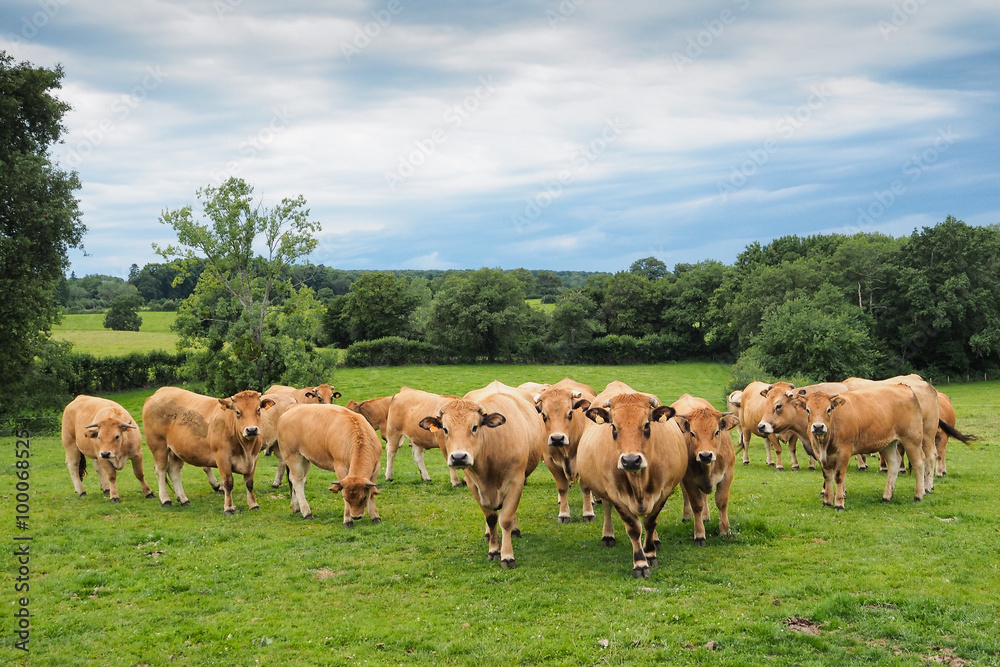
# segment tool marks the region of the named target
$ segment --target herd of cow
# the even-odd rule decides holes
[[[383,437],[387,448],[385,480],[393,480],[393,461],[404,436],[409,440],[422,480],[430,481],[424,461],[425,449],[441,449],[449,466],[452,486],[466,485],[484,513],[489,558],[508,568],[516,567],[511,537],[520,536],[516,514],[526,479],[541,461],[551,470],[558,492],[558,522],[570,522],[568,491],[579,480],[585,521],[595,520],[595,501],[603,505],[602,543],[615,545],[612,507],[623,520],[633,548],[633,576],[646,578],[657,561],[657,518],[667,499],[680,485],[684,502],[683,519],[693,519],[695,543],[705,545],[709,494],[715,493],[720,535],[729,533],[728,502],[736,454],[729,431],[738,425],[744,465],[752,433],[766,438],[768,464],[782,470],[781,443],[786,441],[796,470],[795,442],[800,439],[812,462],[819,461],[824,473],[824,504],[844,509],[846,471],[852,457],[881,453],[888,478],[882,500],[891,500],[904,452],[913,469],[916,501],[933,488],[935,473],[945,474],[944,453],[948,437],[972,440],[957,430],[950,401],[917,375],[878,381],[857,379],[798,388],[788,383],[754,383],[728,397],[730,412],[719,412],[709,401],[685,394],[670,405],[615,380],[600,392],[567,378],[555,384],[526,383],[514,388],[496,381],[461,397],[437,395],[403,386],[397,394],[338,406],[332,400],[341,396],[328,384],[300,389],[275,384],[263,394],[247,390],[221,400],[173,387],[162,387],[146,400],[142,412],[147,445],[154,459],[160,503],[170,505],[167,476],[180,505],[190,504],[182,486],[181,469],[186,464],[202,467],[212,488],[225,493],[224,514],[234,514],[233,473],[243,474],[249,510],[260,509],[254,494],[254,476],[259,454],[275,452],[280,464],[272,487],[279,488],[287,471],[292,512],[312,519],[304,488],[310,465],[336,472],[337,480],[328,488],[344,495],[344,524],[349,527],[367,513],[372,522],[381,521],[375,503]],[[61,434],[76,494],[86,495],[82,482],[88,458],[94,459],[102,490],[118,503],[117,472],[129,461],[146,497],[154,496],[143,475],[140,429],[130,414],[112,400],[80,395],[65,407]]]

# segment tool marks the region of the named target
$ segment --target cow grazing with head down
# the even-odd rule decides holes
[[[588,386],[565,378],[554,385],[539,385],[535,383],[526,383],[517,388],[527,390],[534,389],[533,402],[543,419],[547,432],[544,460],[556,483],[559,503],[558,523],[568,523],[572,520],[567,494],[573,482],[579,477],[576,465],[576,457],[580,438],[589,422],[585,414],[595,396],[594,390]],[[595,517],[592,495],[588,489],[581,487],[583,498],[582,517],[584,521],[592,521]]]
[[[824,471],[824,506],[832,506],[842,511],[845,507],[845,480],[851,457],[856,454],[884,452],[890,464],[883,499],[886,503],[892,499],[899,470],[896,442],[900,443],[913,463],[916,485],[914,499],[920,501],[924,497],[923,419],[919,403],[911,388],[903,384],[874,386],[833,396],[819,391],[801,397],[790,390],[775,400],[757,428],[767,432],[773,430],[792,430],[809,445]]]
[[[738,424],[738,417],[730,413],[721,413],[707,400],[685,394],[669,406],[677,412],[672,419],[681,429],[687,445],[687,467],[683,480],[684,504],[683,519],[694,518],[694,542],[699,545],[704,545],[706,541],[705,520],[709,518],[707,495],[715,491],[715,502],[719,512],[719,535],[729,534],[728,502],[734,474],[735,451],[728,432]]]
[[[141,436],[138,427],[128,411],[116,402],[102,398],[84,395],[79,395],[65,407],[62,418],[62,441],[66,454],[66,462],[76,493],[81,496],[87,495],[81,482],[86,470],[86,458],[94,459],[102,491],[109,494],[111,502],[121,502],[117,486],[117,471],[122,470],[126,462],[131,462],[134,475],[139,482],[144,496],[149,498],[154,495],[145,481],[142,466]]]
[[[292,513],[301,513],[304,519],[312,519],[313,515],[304,493],[306,478],[311,465],[336,472],[338,480],[328,488],[335,493],[343,493],[345,503],[343,522],[348,528],[364,516],[366,508],[372,523],[381,522],[374,500],[379,491],[376,485],[383,444],[369,423],[359,414],[340,406],[307,404],[290,407],[278,421],[279,450],[288,468]]]
[[[265,394],[282,394],[291,395],[295,398],[297,403],[304,404],[333,404],[333,399],[340,398],[342,394],[335,390],[333,386],[329,384],[321,384],[313,387],[297,388],[289,386],[275,384],[268,388]]]
[[[651,566],[656,565],[658,540],[656,534],[657,518],[667,499],[682,480],[687,469],[687,447],[679,426],[669,419],[676,413],[673,408],[661,405],[655,396],[636,392],[623,383],[613,382],[598,396],[586,414],[593,423],[582,436],[577,457],[581,483],[591,489],[595,496],[603,500],[604,514],[603,543],[609,547],[615,544],[610,506],[614,507],[624,522],[633,548],[633,577],[648,578]]]
[[[273,406],[275,401],[249,389],[226,398],[214,398],[174,387],[163,387],[148,398],[143,407],[143,418],[148,446],[152,453],[158,480],[160,501],[164,505],[171,504],[166,482],[168,474],[180,505],[190,504],[182,486],[181,471],[185,463],[205,468],[218,468],[222,487],[225,493],[224,514],[229,515],[236,513],[232,498],[233,472],[243,474],[249,509],[260,509],[253,491],[255,467],[262,442],[260,420],[261,412]]]
[[[386,418],[386,429],[383,433],[386,438],[387,463],[385,473],[385,481],[392,481],[394,476],[393,465],[396,454],[405,436],[410,442],[414,459],[423,481],[431,481],[424,460],[424,452],[429,449],[442,449],[443,435],[439,432],[432,432],[420,427],[420,420],[429,415],[435,415],[442,405],[455,397],[444,396],[403,386],[391,399]],[[463,483],[456,468],[449,468],[452,487],[460,487]]]
[[[517,390],[498,383],[493,383],[483,389],[470,392],[460,399],[449,399],[433,414],[425,416],[419,423],[421,428],[442,435],[442,445],[449,467],[463,470],[471,494],[482,510],[486,522],[489,542],[488,559],[501,561],[503,568],[516,567],[511,537],[519,534],[516,513],[526,479],[542,459],[545,440],[544,424],[533,404]]]

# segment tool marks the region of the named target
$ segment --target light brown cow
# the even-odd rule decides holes
[[[595,496],[603,500],[604,514],[602,544],[613,547],[615,540],[610,507],[614,507],[624,522],[632,545],[634,578],[649,578],[651,567],[656,565],[658,541],[656,534],[657,518],[667,499],[682,480],[687,469],[687,448],[679,426],[670,419],[675,413],[672,407],[660,405],[656,396],[627,390],[628,386],[617,382],[609,385],[596,399],[586,415],[595,423],[587,428],[581,439],[577,459],[581,482],[593,491]]]
[[[589,422],[585,414],[596,394],[592,388],[567,377],[553,385],[541,385],[530,383],[519,385],[519,389],[535,389],[533,401],[545,424],[547,435],[544,461],[554,478],[558,494],[559,510],[557,519],[559,523],[569,523],[572,519],[567,495],[573,482],[578,479],[576,456],[580,438]],[[584,487],[580,487],[583,496],[582,517],[584,521],[593,521],[595,517],[592,494]]]
[[[911,388],[920,405],[923,429],[923,437],[922,444],[924,463],[925,487],[928,492],[933,491],[934,487],[937,456],[935,442],[940,423],[940,410],[937,391],[931,384],[926,382],[917,373],[903,376],[897,376],[879,381],[874,381],[861,378],[848,378],[844,382],[852,391],[861,388],[877,385],[889,385],[904,384]]]
[[[102,491],[108,494],[111,502],[121,502],[117,486],[117,471],[122,470],[126,462],[131,462],[134,474],[140,485],[145,497],[150,498],[154,495],[144,479],[141,448],[142,438],[137,425],[127,410],[117,403],[107,399],[84,395],[79,395],[65,407],[62,418],[62,441],[66,454],[66,462],[76,493],[81,496],[87,495],[81,480],[86,472],[86,458],[94,459]]]
[[[517,393],[507,393],[508,387],[494,383],[483,389],[470,392],[464,398],[447,400],[434,414],[425,416],[419,423],[420,428],[443,435],[442,448],[446,453],[449,467],[463,470],[471,494],[482,510],[487,526],[489,544],[488,560],[501,560],[502,568],[516,568],[511,537],[520,535],[516,514],[526,479],[537,466],[543,455],[545,436],[544,423],[531,402]]]
[[[333,399],[341,397],[341,393],[336,391],[332,385],[328,384],[322,384],[312,387],[308,387],[299,389],[289,386],[275,384],[268,388],[265,394],[282,394],[291,395],[295,398],[297,403],[304,404],[333,404]]]
[[[371,425],[359,414],[338,405],[292,405],[278,421],[279,449],[288,468],[292,513],[301,513],[304,519],[312,519],[313,515],[303,492],[310,464],[336,473],[339,480],[328,488],[335,493],[343,492],[345,504],[343,516],[344,526],[351,527],[354,521],[363,518],[366,508],[373,524],[381,521],[373,498],[380,493],[376,485],[383,445]]]
[[[749,464],[749,447],[751,436],[756,435],[765,439],[765,448],[768,466],[773,466],[779,471],[785,470],[781,458],[781,442],[788,442],[792,460],[792,470],[799,470],[795,449],[794,435],[782,432],[767,434],[759,432],[756,427],[764,413],[766,402],[766,394],[773,386],[786,390],[794,389],[794,385],[786,382],[768,383],[754,381],[749,384],[737,398],[734,391],[728,398],[729,405],[734,408],[739,422],[739,440],[736,449],[742,449],[743,453],[742,459],[744,466]],[[772,459],[772,449],[775,455]]]
[[[414,389],[404,386],[391,400],[386,419],[386,460],[385,481],[392,481],[394,476],[393,465],[396,454],[405,436],[410,442],[414,459],[423,481],[431,481],[424,460],[424,452],[428,449],[442,449],[443,438],[441,434],[423,429],[419,425],[421,420],[428,415],[435,415],[446,402],[454,398]],[[452,487],[458,487],[464,484],[457,469],[449,468]]]
[[[277,422],[281,415],[291,406],[298,403],[292,394],[282,394],[263,394],[262,399],[274,400],[274,405],[269,409],[262,411],[260,420],[262,444],[261,449],[261,455],[268,456],[274,454],[277,461],[277,468],[275,478],[271,484],[272,488],[280,488],[287,469],[278,450]]]
[[[346,407],[366,418],[371,426],[381,434],[383,440],[386,440],[387,421],[389,408],[393,397],[391,396],[382,397],[369,399],[359,402],[353,399],[348,402]]]
[[[957,419],[950,397],[938,391],[940,424],[935,439],[935,446],[937,457],[937,477],[947,475],[946,456],[946,450],[949,437],[953,437],[966,444],[977,439],[977,436],[960,432],[955,427]]]
[[[249,389],[227,398],[214,398],[174,387],[165,387],[157,390],[143,405],[143,418],[148,446],[153,456],[159,485],[159,499],[164,506],[171,504],[166,482],[168,473],[180,505],[188,505],[189,501],[183,489],[181,471],[185,463],[201,467],[218,468],[222,487],[225,493],[224,514],[231,515],[236,513],[232,498],[234,472],[244,475],[249,510],[259,509],[253,490],[255,469],[262,441],[260,423],[261,412],[273,406],[275,401]]]
[[[921,500],[924,495],[923,419],[919,403],[912,389],[905,384],[875,386],[834,396],[818,391],[802,397],[788,390],[781,399],[775,400],[759,425],[760,430],[791,430],[808,443],[822,466],[824,474],[824,506],[832,505],[839,510],[845,509],[845,479],[851,456],[861,453],[868,454],[884,451],[890,463],[883,499],[886,503],[892,499],[899,470],[896,441],[900,442],[913,463],[916,486],[914,499]]]
[[[681,429],[687,445],[687,468],[682,484],[684,499],[683,520],[694,518],[694,542],[699,545],[706,544],[706,533],[704,523],[709,517],[707,495],[715,491],[715,502],[719,512],[719,535],[729,534],[728,502],[734,474],[735,452],[728,432],[738,424],[738,417],[730,413],[720,413],[708,400],[684,394],[670,406],[676,413],[672,419]]]

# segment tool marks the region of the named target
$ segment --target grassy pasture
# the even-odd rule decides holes
[[[422,484],[408,450],[399,452],[394,483],[380,483],[380,526],[361,520],[352,530],[342,527],[342,499],[325,490],[335,475],[313,468],[306,491],[316,517],[311,523],[289,513],[287,487],[271,491],[274,459],[263,458],[256,479],[261,511],[222,516],[222,496],[212,493],[199,470],[184,468],[190,507],[165,507],[142,497],[128,467],[119,477],[121,505],[102,498],[92,466],[83,499],[74,495],[57,436],[31,439],[31,654],[14,650],[11,625],[15,563],[6,557],[0,664],[60,665],[590,664],[850,664],[921,665],[957,657],[975,664],[1000,664],[1000,527],[997,498],[1000,382],[943,386],[953,398],[961,429],[983,437],[972,448],[951,442],[948,475],[922,503],[912,502],[913,477],[901,475],[893,503],[880,503],[883,475],[850,470],[846,512],[821,507],[819,472],[778,472],[765,466],[762,442],[754,438],[750,467],[738,466],[730,507],[733,535],[720,539],[714,506],[707,547],[693,546],[691,524],[681,524],[679,491],[660,516],[661,557],[649,580],[632,580],[630,546],[617,519],[618,546],[602,547],[600,524],[580,522],[580,491],[570,492],[574,523],[558,525],[555,485],[543,465],[529,479],[518,515],[524,537],[514,543],[518,568],[509,572],[486,560],[482,514],[466,490],[451,489],[443,458],[431,451],[426,458],[433,482]],[[335,381],[345,400],[390,394],[404,384],[444,393],[460,393],[492,381],[555,381],[567,375],[599,387],[616,378],[671,401],[686,390],[721,403],[727,368],[710,363],[631,367],[479,366],[340,370]],[[14,447],[5,447],[0,496],[5,544],[13,544]],[[148,390],[114,395],[138,420]],[[792,618],[808,619],[817,634],[795,632],[787,625]],[[156,489],[151,457],[146,456],[146,479]]]
[[[64,315],[61,323],[53,326],[52,335],[53,339],[68,341],[74,343],[74,351],[90,353],[96,356],[118,356],[136,352],[143,353],[159,350],[175,353],[178,335],[169,328],[177,314],[173,312],[161,312],[139,311],[142,321],[139,332],[115,331],[103,328],[104,313]]]

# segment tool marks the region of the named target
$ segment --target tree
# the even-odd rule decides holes
[[[566,350],[567,355],[571,357],[591,340],[596,335],[602,332],[602,328],[596,317],[594,302],[581,288],[574,288],[564,292],[557,300],[552,315],[552,339]]]
[[[537,272],[535,279],[537,292],[541,296],[556,296],[563,292],[564,288],[563,283],[558,274],[552,271],[545,270],[541,270]]]
[[[664,304],[663,286],[667,281],[657,281],[653,282],[638,274],[630,272],[619,272],[610,278],[605,285],[603,303],[601,309],[601,318],[608,334],[640,337],[656,332],[659,328],[660,317]]]
[[[104,328],[120,331],[139,331],[143,320],[135,310],[141,305],[141,298],[135,293],[122,292],[113,298],[103,323]]]
[[[374,272],[364,274],[352,284],[346,297],[342,313],[352,341],[371,340],[388,336],[409,337],[412,332],[411,316],[420,303],[420,297],[416,294],[409,292],[407,281],[386,272]]]
[[[667,277],[670,273],[666,264],[655,257],[651,256],[634,261],[629,269],[629,272],[644,277],[649,280],[654,281]]]
[[[523,283],[514,276],[498,270],[482,268],[465,276],[453,274],[447,278],[434,299],[428,324],[428,341],[440,345],[451,352],[469,358],[485,357],[491,362],[510,356],[519,351],[529,335],[532,318],[531,309],[526,303]]]
[[[287,276],[289,264],[311,252],[317,243],[312,234],[320,230],[320,224],[310,220],[304,197],[286,198],[269,210],[253,200],[253,188],[241,179],[231,178],[219,186],[207,186],[197,191],[206,222],[197,221],[190,206],[162,212],[160,222],[172,227],[177,234],[179,246],[153,247],[163,258],[190,262],[204,256],[205,267],[196,289],[176,325],[183,337],[216,354],[201,361],[217,365],[235,357],[238,363],[252,368],[249,385],[235,382],[245,376],[228,363],[210,386],[216,389],[253,386],[259,388],[273,380],[278,361],[268,357],[279,353],[269,341],[268,319],[294,291]],[[255,255],[257,243],[262,243],[267,256]],[[205,304],[216,302],[217,309],[204,309]]]
[[[715,346],[709,348],[705,339],[709,326],[708,318],[712,296],[722,283],[729,269],[719,261],[707,260],[696,264],[677,264],[674,269],[676,280],[665,287],[666,297],[666,304],[661,314],[660,332],[675,334],[682,343],[678,351],[684,358],[726,351]]]
[[[63,118],[70,107],[52,94],[61,87],[62,68],[46,69],[24,62],[18,62],[0,50],[0,295],[0,337],[5,343],[5,352],[0,359],[0,382],[6,387],[13,385],[32,363],[47,339],[52,323],[59,318],[55,294],[68,264],[67,249],[81,246],[85,230],[74,192],[81,187],[76,173],[62,170],[50,159],[49,150],[64,133]]]

